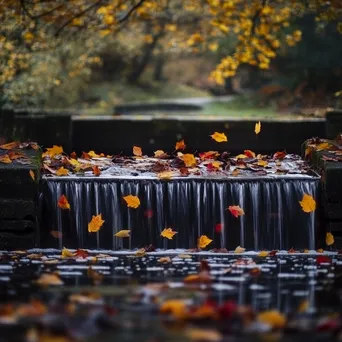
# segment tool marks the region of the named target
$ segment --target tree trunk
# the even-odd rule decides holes
[[[165,58],[163,54],[161,53],[156,57],[154,70],[153,77],[154,81],[159,81],[157,82],[164,81],[163,73],[163,69],[165,64]]]

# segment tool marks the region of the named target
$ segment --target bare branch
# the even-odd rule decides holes
[[[143,4],[145,0],[140,0],[136,5],[132,6],[132,7],[123,17],[118,20],[118,23],[122,23],[128,19],[136,9],[137,9]]]

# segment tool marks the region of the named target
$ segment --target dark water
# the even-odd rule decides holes
[[[315,213],[304,213],[299,205],[304,193],[311,194],[314,198],[318,197],[319,179],[314,177],[287,177],[243,179],[232,178],[223,180],[187,179],[164,181],[153,179],[84,178],[71,177],[69,178],[47,178],[42,185],[42,200],[41,205],[43,214],[42,225],[42,239],[43,247],[98,248],[112,249],[135,248],[151,244],[160,248],[196,248],[198,237],[203,234],[214,240],[210,247],[233,249],[239,245],[250,250],[304,248],[315,249]],[[89,234],[87,228],[92,216],[101,214],[105,222],[99,233]],[[138,209],[127,208],[122,197],[130,194],[138,196],[142,203]],[[178,232],[171,242],[160,238],[160,232],[167,226]],[[231,205],[238,205],[245,210],[245,216],[234,218],[226,208]],[[57,202],[61,195],[66,195],[71,205],[71,210],[60,210],[57,206]],[[116,239],[113,234],[123,229],[131,229],[131,240]],[[57,240],[50,236],[50,231],[58,231],[61,239]],[[222,232],[218,233],[214,230],[217,224],[222,224]]]

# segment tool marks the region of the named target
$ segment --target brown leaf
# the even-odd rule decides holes
[[[3,154],[5,155],[1,155],[0,158],[0,163],[8,164],[12,163],[12,161],[9,157],[8,154]]]
[[[141,157],[142,155],[142,151],[141,147],[135,146],[133,146],[133,155]]]
[[[35,181],[35,174],[33,170],[31,170],[30,169],[29,174],[33,181]]]

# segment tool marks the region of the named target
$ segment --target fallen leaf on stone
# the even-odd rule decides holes
[[[63,258],[72,258],[74,257],[74,253],[70,251],[66,248],[65,247],[62,249],[61,256]]]
[[[244,154],[249,158],[255,158],[256,156],[256,155],[253,151],[249,150],[244,150]]]
[[[162,150],[156,150],[158,151],[154,151],[154,157],[157,158],[164,158],[168,157],[167,153],[166,153]]]
[[[59,155],[63,153],[63,148],[61,146],[53,145],[53,147],[52,148],[48,148],[45,150],[47,151],[42,154],[42,158],[47,157],[53,158],[54,156]]]
[[[170,171],[165,171],[161,172],[157,174],[158,178],[163,179],[170,179],[177,174],[174,173],[176,172]]]
[[[199,237],[198,242],[197,244],[198,248],[204,248],[212,242],[213,240],[209,238],[205,235],[203,235]]]
[[[189,328],[185,330],[185,333],[186,337],[193,341],[204,342],[202,341],[211,342],[219,342],[223,340],[223,335],[217,330],[211,329],[193,328]]]
[[[91,220],[88,225],[88,232],[98,232],[99,230],[102,226],[105,221],[103,220],[101,214],[100,214],[96,216],[93,215]]]
[[[124,196],[123,198],[125,201],[127,205],[127,207],[130,207],[135,209],[139,207],[140,205],[140,201],[138,197],[137,196],[129,195],[128,196]]]
[[[101,175],[101,171],[97,165],[96,165],[92,167],[93,174],[96,176],[100,176]]]
[[[74,254],[75,257],[77,258],[81,258],[85,259],[89,257],[89,252],[87,250],[81,249],[77,249]]]
[[[178,257],[184,259],[191,259],[191,255],[187,254],[179,254]]]
[[[90,156],[92,158],[97,158],[104,157],[104,156],[103,154],[97,155],[99,154],[95,153],[96,152],[92,150],[88,152],[88,156]]]
[[[56,171],[56,175],[59,176],[67,176],[69,173],[69,171],[62,166],[63,167],[61,167]]]
[[[158,262],[161,263],[170,263],[171,262],[171,258],[169,257],[162,257],[158,259]]]
[[[214,168],[219,169],[220,167],[223,163],[219,161],[213,161],[211,164]]]
[[[285,152],[276,152],[275,154],[274,152],[273,159],[279,159],[281,160],[285,158],[286,154]]]
[[[228,141],[227,136],[223,133],[215,132],[211,135],[210,135],[212,139],[216,141],[217,142],[226,142]]]
[[[320,151],[327,150],[332,146],[331,144],[327,142],[325,142],[318,144],[316,147],[316,151]]]
[[[258,254],[259,257],[265,257],[269,255],[269,252],[267,251],[260,251]]]
[[[121,230],[119,231],[115,234],[114,235],[115,237],[122,238],[128,237],[129,239],[130,235],[130,230]]]
[[[316,202],[312,196],[305,193],[303,196],[302,201],[299,201],[299,202],[301,206],[303,211],[307,213],[309,213],[315,211],[316,207]]]
[[[245,252],[246,249],[239,246],[234,250],[234,253],[238,254],[241,253]]]
[[[58,274],[52,273],[44,273],[40,275],[41,276],[37,279],[36,283],[41,286],[59,285],[63,285],[64,283],[61,279]]]
[[[328,232],[326,234],[326,245],[330,246],[330,245],[334,244],[334,237],[332,233]]]
[[[309,250],[308,249],[304,249],[303,253],[308,254],[309,252]]]
[[[236,177],[237,176],[240,174],[240,170],[236,168],[232,171],[232,176]]]
[[[258,166],[264,167],[268,166],[268,165],[267,161],[263,160],[259,160],[257,163]]]
[[[324,253],[324,251],[321,247],[319,250],[318,248],[316,252],[319,253]]]
[[[133,155],[141,157],[142,155],[142,151],[141,147],[137,146],[133,146]]]
[[[13,162],[12,161],[7,154],[3,154],[5,155],[1,155],[0,158],[0,162],[5,164],[9,164]]]
[[[203,160],[210,159],[214,159],[214,158],[219,156],[219,153],[216,151],[206,151],[208,152],[199,153],[199,155],[202,161]]]
[[[261,130],[261,122],[260,121],[256,123],[255,126],[255,130],[254,131],[257,136],[260,132]]]
[[[175,150],[177,151],[178,150],[184,150],[186,147],[184,140],[180,140],[182,141],[177,142],[175,146]]]
[[[138,249],[135,254],[135,256],[140,257],[142,257],[146,255],[146,250],[143,248],[139,249]]]
[[[184,162],[186,167],[192,167],[196,166],[196,160],[193,154],[184,154],[182,158]]]
[[[233,206],[229,206],[228,209],[231,213],[233,216],[237,218],[239,216],[245,215],[244,210],[239,206],[235,205]]]
[[[276,310],[270,310],[259,313],[257,316],[257,321],[266,324],[270,325],[273,328],[279,329],[284,327],[286,323],[286,318],[283,314]]]
[[[235,157],[237,159],[242,159],[249,158],[244,154],[240,154]]]
[[[177,232],[172,230],[172,228],[166,228],[161,232],[160,236],[164,237],[168,239],[172,240],[174,236],[175,234],[176,236]]]
[[[70,205],[65,195],[62,195],[58,201],[57,206],[58,204],[58,207],[62,209],[66,209],[70,210]]]
[[[0,149],[9,150],[14,149],[19,147],[19,142],[15,141],[13,142],[12,142],[0,145]]]

